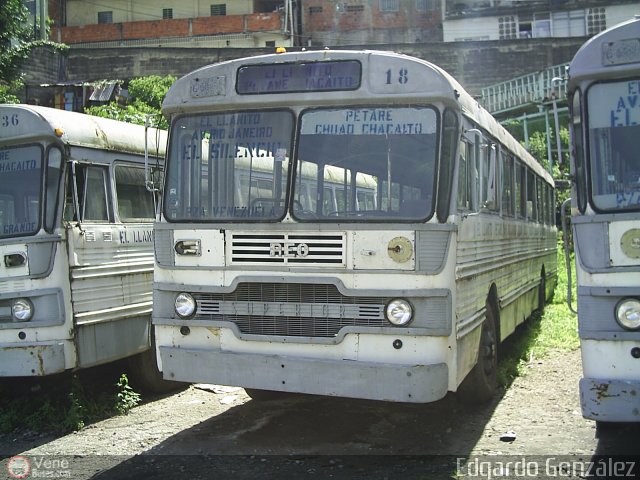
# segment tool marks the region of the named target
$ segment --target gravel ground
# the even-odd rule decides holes
[[[582,372],[579,351],[569,353],[553,352],[543,359],[530,361],[525,374],[518,378],[489,405],[471,409],[458,401],[453,394],[438,402],[425,405],[394,404],[358,400],[292,395],[278,401],[258,402],[252,400],[239,388],[205,385],[193,385],[172,395],[150,398],[127,415],[114,417],[88,426],[78,432],[57,438],[42,434],[20,433],[0,436],[0,451],[6,465],[12,456],[21,455],[27,458],[33,470],[38,459],[67,461],[67,478],[208,478],[272,478],[303,474],[319,478],[446,478],[454,478],[460,459],[531,459],[536,462],[548,462],[549,458],[587,461],[600,454],[640,454],[637,442],[638,428],[634,426],[621,429],[613,436],[596,438],[595,424],[581,417],[577,385]],[[565,478],[582,478],[586,475],[561,475]]]

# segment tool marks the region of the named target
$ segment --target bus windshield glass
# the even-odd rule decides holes
[[[293,114],[289,111],[271,111],[224,113],[180,117],[172,127],[166,179],[164,209],[168,221],[267,221],[282,218],[285,210],[286,184],[289,165],[293,127]]]
[[[438,117],[435,109],[428,107],[372,107],[368,108],[320,109],[306,110],[302,115],[293,190],[293,216],[301,221],[313,221],[319,219],[330,221],[424,220],[432,215],[435,178]]]
[[[637,152],[640,133],[640,80],[596,84],[589,88],[587,94],[589,117],[589,140],[591,187],[593,203],[598,210],[609,211],[624,211],[640,209],[640,156]]]
[[[43,155],[42,147],[35,145],[12,148],[0,148],[0,238],[34,235],[40,229],[40,215]]]

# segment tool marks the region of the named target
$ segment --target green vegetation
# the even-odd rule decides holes
[[[552,351],[571,351],[579,348],[579,339],[577,329],[577,318],[569,309],[567,305],[567,274],[565,266],[565,256],[560,239],[558,246],[558,284],[552,301],[545,306],[544,312],[535,312],[529,320],[522,325],[514,335],[503,344],[499,369],[499,380],[501,384],[507,386],[518,376],[525,372],[527,364],[544,357]],[[575,292],[575,282],[573,288],[572,298],[576,299]]]
[[[42,385],[34,381],[22,382],[16,379],[5,379],[1,390],[11,382],[20,383],[20,387],[26,387],[28,391],[14,392],[9,397],[4,390],[0,400],[0,433],[8,433],[15,430],[48,431],[63,433],[82,429],[86,425],[119,414],[126,414],[141,401],[140,395],[129,386],[126,374],[122,374],[107,392],[98,385],[95,389],[90,379],[82,378],[77,374],[70,375],[62,374],[54,378],[42,379]]]
[[[128,412],[140,403],[141,397],[139,393],[135,392],[129,384],[127,376],[122,374],[116,386],[118,387],[118,391],[116,395],[116,401],[114,407],[115,411],[122,415],[130,413]]]
[[[20,99],[15,95],[23,86],[22,77],[20,69],[24,61],[35,47],[46,45],[63,52],[69,50],[66,45],[34,39],[33,27],[28,23],[28,11],[23,0],[4,0],[0,5],[0,103],[18,103]]]
[[[151,115],[154,120],[151,125],[164,129],[168,128],[167,120],[161,115],[161,104],[170,86],[175,82],[176,78],[170,75],[165,76],[149,76],[132,79],[128,85],[129,99],[124,103],[113,101],[106,105],[96,106],[85,109],[85,113],[96,116],[104,117],[136,124],[144,125],[147,117]]]

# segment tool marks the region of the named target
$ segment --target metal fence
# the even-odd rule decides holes
[[[549,102],[554,100],[559,101],[566,99],[566,71],[569,63],[552,66],[545,70],[515,78],[505,82],[486,87],[481,90],[481,103],[491,114],[496,114],[523,109],[528,106]]]

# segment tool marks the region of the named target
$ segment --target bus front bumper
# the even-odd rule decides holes
[[[63,343],[41,343],[29,345],[0,344],[0,377],[43,376],[63,372],[65,369],[65,356]]]
[[[605,422],[640,422],[640,381],[620,380],[603,380],[591,378],[582,378],[579,383],[580,395],[583,417],[588,419]]]
[[[439,400],[446,395],[448,388],[448,366],[444,363],[425,365],[402,365],[345,360],[330,360],[247,353],[226,352],[218,350],[190,349],[160,346],[160,352],[164,378],[169,380],[209,383],[267,390],[400,402],[425,403]]]

